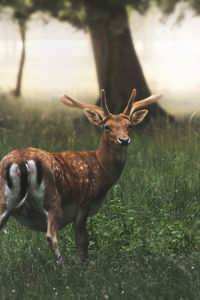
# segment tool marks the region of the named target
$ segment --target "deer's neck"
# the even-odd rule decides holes
[[[99,163],[103,169],[106,180],[108,181],[110,185],[112,185],[117,181],[121,174],[123,170],[126,161],[127,153],[127,148],[125,147],[117,147],[112,145],[102,136],[99,147],[97,151],[97,156]]]

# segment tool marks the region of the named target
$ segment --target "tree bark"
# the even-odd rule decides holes
[[[26,49],[25,45],[26,39],[26,22],[23,20],[19,20],[18,25],[19,23],[20,35],[21,35],[22,47],[20,60],[18,72],[17,77],[16,87],[14,91],[14,95],[16,96],[20,96],[21,94],[22,79],[24,67],[25,59]]]
[[[125,6],[112,12],[108,22],[102,22],[98,25],[90,24],[89,28],[92,44],[96,66],[98,80],[100,89],[104,88],[106,92],[108,105],[109,108],[112,113],[120,113],[126,105],[133,88],[136,88],[137,92],[136,100],[139,100],[148,97],[151,93],[146,81],[134,47],[128,22],[128,18]],[[167,117],[166,113],[156,102],[147,108],[150,112],[149,116],[155,118],[159,116]],[[90,5],[86,5],[86,10],[88,15],[95,14],[95,7]],[[118,28],[113,29],[112,24],[118,24]],[[121,21],[123,17],[123,23],[116,20],[120,16]]]

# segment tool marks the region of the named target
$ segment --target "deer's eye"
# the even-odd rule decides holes
[[[111,131],[111,127],[108,125],[107,125],[104,127],[106,131]]]
[[[131,129],[132,127],[132,125],[130,123],[127,127],[127,129]]]

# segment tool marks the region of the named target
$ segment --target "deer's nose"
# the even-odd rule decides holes
[[[126,138],[119,138],[118,140],[121,145],[128,145],[130,142],[130,138],[128,137],[124,137]]]

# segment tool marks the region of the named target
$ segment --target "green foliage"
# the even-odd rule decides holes
[[[60,20],[70,22],[74,26],[80,29],[81,28],[87,29],[89,25],[89,27],[94,27],[99,26],[106,23],[113,31],[128,25],[127,24],[127,21],[124,15],[126,8],[131,8],[137,11],[141,14],[145,14],[152,5],[157,5],[161,10],[164,14],[169,15],[174,11],[177,4],[183,2],[187,3],[189,7],[193,8],[196,14],[200,14],[200,4],[199,0],[169,0],[171,1],[165,0],[101,0],[103,1],[95,0],[92,1],[88,0],[56,0],[58,1],[50,0],[34,0],[35,7],[36,7],[40,10],[48,12]]]
[[[106,23],[111,27],[118,28],[125,26],[127,26],[127,21],[124,16],[125,6],[131,6],[136,10],[143,14],[147,11],[150,6],[151,1],[147,0],[135,1],[137,0],[128,0],[124,1],[120,0],[105,0],[101,1],[97,0],[89,1],[91,0],[82,1],[84,0],[60,0],[56,1],[52,0],[36,0],[37,4],[40,9],[45,11],[49,11],[52,15],[56,17],[62,21],[68,21],[73,25],[78,28],[82,28],[87,29],[88,26],[94,27]],[[111,24],[114,22],[116,24]]]
[[[153,1],[161,10],[164,14],[168,15],[174,12],[175,9],[177,4],[182,3],[182,4],[184,3],[188,5],[188,7],[186,8],[185,6],[185,9],[189,8],[192,8],[197,15],[200,14],[200,1],[198,0],[163,0],[153,0]]]
[[[36,12],[38,8],[35,4],[33,0],[0,0],[0,7],[8,7],[12,8],[12,15],[13,19],[15,19],[21,22],[26,22],[34,12]]]
[[[197,15],[199,15],[200,13],[200,2],[197,0],[187,0],[189,1],[185,0],[186,1],[187,1],[192,8],[193,8]]]
[[[36,233],[23,227],[11,218],[6,225],[0,232],[0,282],[1,300],[14,299],[152,299],[200,299],[200,204],[199,200],[200,190],[200,156],[199,131],[190,131],[183,127],[161,129],[156,127],[133,131],[127,164],[121,178],[108,194],[106,201],[98,214],[88,220],[88,228],[90,236],[89,256],[90,260],[87,267],[80,266],[75,263],[75,250],[73,226],[69,225],[58,233],[58,237],[60,248],[65,264],[65,268],[61,269],[54,264],[54,259],[46,241],[44,233]],[[46,105],[40,109],[33,105],[13,102],[3,97],[0,101],[0,154],[1,158],[8,152],[14,149],[28,146],[39,147],[51,152],[69,149],[76,150],[94,149],[98,146],[99,135],[91,125],[81,130],[82,126],[76,122],[77,129],[75,132],[71,111],[56,104]]]
[[[177,4],[181,2],[180,0],[168,0],[170,1],[164,0],[155,0],[155,2],[158,6],[163,12],[163,13],[167,15],[168,14],[172,13],[174,10]]]
[[[62,21],[66,21],[70,23],[74,26],[80,29],[81,28],[86,29],[91,26],[98,26],[102,24],[107,23],[112,30],[114,31],[127,26],[127,21],[124,15],[125,8],[130,7],[142,14],[146,13],[152,5],[157,5],[163,13],[167,15],[172,13],[178,3],[183,2],[187,3],[188,7],[192,7],[197,15],[200,13],[200,4],[199,0],[182,0],[184,1],[176,0],[101,0],[103,1],[95,0],[92,1],[88,0],[24,0],[0,0],[0,7],[11,7],[13,10],[13,18],[19,20],[28,20],[32,14],[38,11],[46,12]]]

